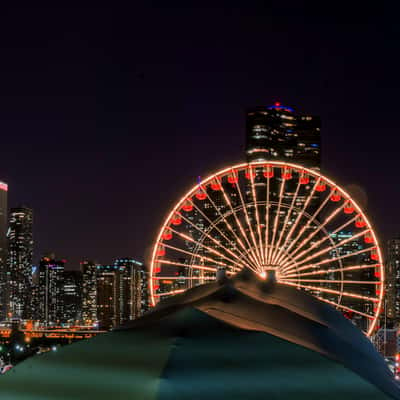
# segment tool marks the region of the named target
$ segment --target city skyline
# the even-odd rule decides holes
[[[18,150],[18,156],[7,150],[0,161],[0,179],[10,184],[9,205],[26,204],[35,211],[35,262],[49,250],[67,258],[69,264],[77,268],[79,260],[96,258],[104,264],[121,255],[130,255],[145,260],[163,214],[197,178],[226,164],[244,160],[245,108],[254,105],[269,105],[278,100],[302,113],[320,115],[322,122],[323,159],[330,161],[322,165],[323,172],[345,186],[357,184],[356,192],[365,192],[368,199],[367,211],[374,222],[382,244],[399,233],[400,217],[394,199],[400,198],[400,190],[396,184],[396,152],[399,140],[396,131],[396,89],[399,85],[397,43],[392,39],[395,22],[387,10],[350,7],[345,16],[334,10],[330,16],[323,15],[321,9],[296,9],[296,15],[288,15],[289,5],[248,6],[242,8],[182,9],[142,6],[135,9],[135,24],[116,9],[52,9],[8,8],[3,17],[1,47],[4,53],[0,121],[6,148]],[[158,28],[153,32],[140,21],[150,16]],[[32,32],[29,37],[17,31],[22,24]],[[89,15],[94,20],[89,28],[86,22]],[[379,57],[370,58],[371,48]],[[224,31],[219,30],[221,18],[224,23]]]

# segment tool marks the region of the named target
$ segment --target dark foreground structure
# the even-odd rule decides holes
[[[290,287],[261,281],[249,271],[243,271],[234,278],[197,287],[165,301],[148,315],[116,331],[68,346],[55,353],[48,353],[25,361],[0,378],[0,395],[6,400],[70,400],[135,399],[146,400],[241,399],[245,400],[260,399],[400,399],[400,390],[383,360],[366,337],[337,311],[307,294]]]

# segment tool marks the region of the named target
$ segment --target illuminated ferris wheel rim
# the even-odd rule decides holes
[[[170,227],[173,216],[178,214],[184,203],[188,201],[193,204],[192,197],[201,190],[205,191],[205,188],[212,182],[221,182],[222,178],[230,174],[236,175],[241,171],[250,171],[250,181],[254,184],[254,177],[251,172],[259,168],[278,168],[285,169],[312,177],[329,186],[343,197],[344,201],[349,201],[354,208],[357,216],[360,216],[367,226],[372,237],[379,260],[380,280],[381,289],[379,293],[379,299],[377,303],[377,312],[373,321],[366,335],[371,334],[375,328],[382,305],[384,293],[383,289],[385,277],[382,262],[382,254],[377,236],[367,216],[358,204],[347,191],[328,177],[313,169],[292,163],[277,161],[258,161],[249,163],[241,163],[222,169],[215,173],[211,174],[200,182],[191,187],[179,200],[168,214],[160,228],[157,237],[152,253],[150,267],[150,298],[152,305],[156,305],[154,290],[152,280],[155,275],[154,271],[157,257],[157,249],[162,240],[163,233]],[[181,292],[178,289],[177,293]]]

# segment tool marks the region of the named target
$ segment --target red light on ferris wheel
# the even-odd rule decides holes
[[[212,180],[210,185],[212,190],[217,191],[221,190],[222,187],[221,186],[220,180],[217,178],[216,178]]]
[[[233,174],[228,175],[228,178],[227,179],[229,183],[234,184],[238,182],[238,178],[234,172],[231,173]]]
[[[191,202],[191,198],[187,198],[189,199],[185,200],[184,204],[182,205],[182,209],[187,212],[189,212],[193,210],[193,204]]]
[[[299,180],[300,184],[308,184],[310,179],[309,178],[307,174],[303,173],[301,173],[300,178]]]
[[[272,178],[274,175],[274,170],[273,166],[269,165],[267,165],[263,170],[263,174],[265,178]]]

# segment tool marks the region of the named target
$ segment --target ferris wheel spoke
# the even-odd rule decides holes
[[[283,281],[281,282],[295,282],[316,283],[327,283],[342,284],[346,285],[347,284],[365,284],[380,285],[380,281],[363,281],[343,280],[339,280],[319,279],[299,279],[285,278],[281,280]]]
[[[197,230],[203,235],[209,239],[220,248],[235,258],[240,262],[241,258],[235,253],[231,250],[225,246],[217,239],[209,234],[210,233],[205,232],[191,221],[187,218],[182,215],[181,215],[183,220],[189,224]],[[171,231],[178,232],[174,230],[173,230]]]
[[[186,290],[184,289],[178,289],[173,291],[167,292],[163,292],[154,294],[154,297],[162,297],[166,296],[175,295],[181,293],[182,293]]]
[[[301,271],[320,266],[331,262],[340,260],[358,255],[374,250],[377,247],[373,246],[370,246],[372,247],[365,248],[361,250],[335,257],[327,259],[324,260],[317,263],[311,264],[306,265],[301,267],[296,266],[292,266],[291,268],[284,271],[282,270],[281,272],[284,276],[292,272],[297,271]]]
[[[315,297],[322,301],[332,305],[335,307],[348,311],[353,312],[357,314],[365,317],[369,319],[373,319],[375,315],[371,315],[352,308],[341,304],[339,304],[319,296],[317,296]]]
[[[357,270],[368,269],[372,269],[380,266],[378,265],[380,264],[371,264],[367,265],[358,265],[345,267],[341,268],[331,269],[327,269],[309,272],[301,273],[286,274],[284,279],[291,278],[307,276],[324,275],[339,272],[339,273],[344,272]]]
[[[241,252],[236,246],[233,250],[237,250],[240,259],[243,259],[250,263],[253,263],[253,266],[256,266],[251,259],[249,254],[249,250],[245,247],[242,241],[235,233],[232,227],[222,213],[220,213],[220,218],[228,228],[231,233],[233,233],[234,237],[233,239],[240,245],[244,252]],[[232,238],[228,238],[222,230],[212,221],[206,216],[194,202],[192,202],[197,211],[206,219],[210,226],[218,232],[228,243],[232,243]]]
[[[225,202],[234,217],[236,223],[242,236],[245,240],[248,246],[248,249],[244,245],[242,241],[240,241],[241,245],[249,256],[252,264],[256,269],[260,269],[261,267],[258,257],[253,250],[253,246],[250,243],[248,239],[244,229],[240,221],[224,188],[221,184],[221,189],[223,196]],[[232,227],[229,225],[231,230],[238,239],[240,240]],[[236,185],[237,187],[237,182]],[[218,211],[220,214],[219,210]]]
[[[329,240],[330,236],[331,236],[336,234],[345,228],[356,220],[357,216],[354,217],[347,221],[337,228],[332,231],[329,236],[325,236],[318,241],[312,244],[301,252],[301,253],[295,256],[300,249],[304,247],[304,245],[308,243],[315,235],[329,223],[334,216],[336,216],[339,211],[341,211],[342,207],[338,207],[327,219],[324,223],[317,227],[317,229],[313,231],[311,235],[304,239],[300,244],[291,254],[294,260],[301,256],[306,254],[313,249],[319,246],[326,241]],[[285,266],[287,265],[282,265]]]
[[[255,238],[254,232],[249,217],[245,204],[240,186],[238,182],[238,181],[235,183],[239,196],[243,209],[246,222],[249,229],[250,234],[258,260],[258,264],[260,269],[261,272],[262,270],[262,258],[260,252],[260,250],[257,245]]]
[[[298,256],[293,258],[292,262],[298,266],[298,267],[304,264],[304,263],[324,254],[328,253],[330,251],[335,250],[340,247],[348,243],[353,241],[361,236],[362,236],[369,232],[369,229],[364,230],[354,235],[335,244],[325,248],[309,256],[304,259],[297,262],[296,260],[301,256],[299,254]],[[283,271],[285,270],[284,268]]]
[[[257,197],[254,182],[255,177],[251,172],[250,174],[251,190],[255,209],[256,221],[257,230],[259,242],[260,256],[262,264],[265,264],[264,254],[264,250],[262,240],[261,228],[259,214]],[[255,173],[256,175],[256,171],[255,169]]]
[[[301,184],[300,180],[299,178],[296,189],[291,202],[289,210],[287,212],[282,228],[280,232],[279,238],[273,253],[272,258],[271,264],[273,265],[277,263],[277,261],[280,257],[278,256],[283,255],[284,251],[280,246],[281,242],[283,238],[283,235],[286,231],[286,227],[293,210],[298,194]]]
[[[193,257],[203,259],[224,267],[233,268],[233,266],[216,260],[208,256],[197,254],[193,252],[188,251],[165,243],[160,243],[159,245],[181,253],[189,255]]]
[[[285,239],[283,246],[282,244],[282,249],[286,248],[286,253],[287,251],[288,253],[293,246],[293,242],[291,243],[292,236],[299,223],[305,212],[315,192],[316,188],[322,178],[318,177],[309,196],[306,201],[305,201],[301,210],[298,214],[294,223],[290,229],[288,234]],[[279,263],[281,262],[281,258],[280,258],[276,261]],[[287,249],[286,247],[288,245]]]
[[[274,244],[276,236],[277,228],[279,223],[280,211],[282,202],[283,194],[285,187],[286,180],[282,177],[281,179],[279,193],[278,208],[277,206],[276,214],[274,219],[272,235],[270,256],[267,261],[267,265],[271,265],[272,259],[273,256],[275,252],[274,249],[275,244]]]
[[[206,280],[215,281],[215,276],[206,276],[202,277],[198,276],[199,277],[180,276],[154,276],[150,279],[155,280]]]
[[[269,243],[269,218],[270,198],[270,177],[268,174],[267,179],[266,202],[265,207],[265,229],[264,242],[265,244],[264,259],[267,260],[269,256],[268,241]]]
[[[302,236],[304,233],[311,225],[324,207],[325,207],[331,196],[334,192],[334,189],[331,189],[329,195],[325,198],[317,209],[300,230],[296,236],[288,250],[294,246]],[[297,250],[295,249],[292,253],[292,255]],[[341,207],[337,209],[339,210],[338,211],[342,208]],[[308,198],[312,198],[312,194],[311,196]]]
[[[233,260],[229,257],[215,249],[195,240],[189,236],[173,229],[171,229],[171,231],[179,236],[183,239],[190,242],[194,243],[194,244],[207,250],[207,251],[220,257],[231,262],[233,265],[237,265],[243,268],[246,267],[239,261],[235,261]],[[254,270],[252,266],[248,265],[248,267]],[[233,267],[231,266],[231,268],[235,268]]]
[[[340,291],[323,287],[318,287],[306,285],[284,281],[281,282],[283,283],[290,286],[300,287],[301,288],[315,291],[320,292],[328,293],[336,295],[341,296],[357,299],[369,301],[376,303],[379,302],[379,298],[371,297],[348,292]]]

